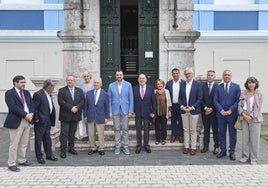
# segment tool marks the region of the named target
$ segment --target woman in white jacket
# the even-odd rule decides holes
[[[242,92],[239,103],[238,108],[239,114],[241,115],[242,123],[242,157],[240,160],[241,163],[251,162],[249,163],[253,165],[257,164],[258,155],[259,155],[260,134],[261,126],[261,122],[263,121],[263,117],[261,111],[263,99],[262,95],[258,88],[259,88],[259,84],[258,80],[254,77],[248,77],[244,85],[246,90]]]

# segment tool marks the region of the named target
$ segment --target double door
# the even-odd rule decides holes
[[[118,70],[123,70],[124,74],[124,79],[130,81],[133,85],[137,84],[137,78],[139,74],[143,73],[147,75],[149,85],[154,85],[154,81],[158,78],[158,50],[159,46],[158,27],[158,0],[100,0],[100,14],[101,50],[101,76],[103,80],[103,88],[107,90],[109,83],[115,81],[115,72]]]

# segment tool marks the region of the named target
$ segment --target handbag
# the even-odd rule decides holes
[[[236,130],[242,130],[242,121],[241,121],[239,116],[238,116],[236,121],[234,127]]]

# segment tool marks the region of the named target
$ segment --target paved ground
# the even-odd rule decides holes
[[[228,157],[221,159],[217,159],[211,152],[203,154],[199,152],[195,156],[183,155],[181,150],[153,150],[151,154],[143,152],[138,155],[131,151],[131,155],[127,156],[123,154],[118,155],[114,155],[112,151],[107,151],[103,157],[96,154],[92,156],[88,156],[86,151],[79,151],[77,156],[68,154],[66,159],[60,159],[56,162],[47,161],[45,165],[41,165],[36,162],[34,152],[27,152],[27,159],[32,163],[32,167],[21,167],[21,172],[17,173],[11,172],[7,169],[8,145],[9,139],[7,129],[0,129],[0,187],[39,187],[123,187],[197,187],[268,187],[268,142],[264,140],[261,141],[261,149],[258,164],[254,166],[246,164],[241,165],[238,161],[241,154],[241,132],[238,133],[238,141],[236,154],[237,156],[237,161],[230,161]],[[263,126],[262,133],[268,133],[268,126]],[[55,155],[59,157],[59,151],[55,151]]]

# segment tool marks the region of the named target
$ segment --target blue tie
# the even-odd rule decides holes
[[[74,101],[74,89],[70,89],[71,93],[72,100]]]

